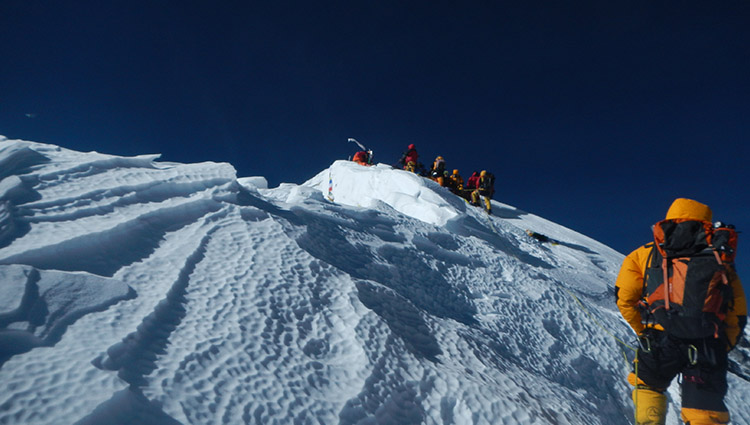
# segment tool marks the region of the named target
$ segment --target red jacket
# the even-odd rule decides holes
[[[480,177],[478,172],[475,171],[469,178],[467,182],[466,187],[468,189],[476,189]]]
[[[417,150],[413,148],[406,152],[404,159],[404,166],[405,166],[410,162],[414,162],[414,164],[417,164],[418,160],[418,155]]]

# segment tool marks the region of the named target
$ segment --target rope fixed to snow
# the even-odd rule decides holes
[[[638,349],[634,347],[624,341],[615,335],[608,329],[598,320],[597,320],[578,298],[570,291],[566,287],[559,286],[574,299],[580,308],[591,320],[595,324],[614,339],[621,345],[629,349],[635,353]]]
[[[558,285],[577,303],[578,306],[591,321],[608,335],[612,337],[618,344],[632,351],[635,355],[634,360],[636,386],[638,383],[639,370],[638,365],[638,357],[639,349],[627,343],[613,333],[596,318],[586,307],[576,295],[562,285]],[[634,418],[636,424],[637,422],[638,392],[634,392]],[[487,215],[487,220],[493,232],[498,236],[500,236],[495,226],[491,217]],[[630,362],[624,349],[621,352],[626,363]],[[468,200],[464,199],[468,204]]]
[[[490,226],[495,234],[499,236],[499,234],[493,222],[492,218],[488,215],[487,218],[490,225]]]
[[[639,349],[630,345],[615,335],[598,320],[591,313],[579,299],[578,297],[566,288],[561,285],[559,286],[575,300],[581,310],[588,316],[590,320],[600,328],[607,334],[611,336],[614,340],[624,347],[629,349],[635,353],[634,363],[636,390],[633,397],[634,405],[634,419],[636,424],[637,422],[638,391],[637,390],[639,369],[638,371],[638,355]],[[626,362],[629,362],[627,355],[624,350],[621,350]]]

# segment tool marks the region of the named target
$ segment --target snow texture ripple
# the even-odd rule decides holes
[[[614,307],[612,286],[622,255],[585,236],[495,200],[491,217],[430,181],[383,164],[367,167],[339,160],[302,185],[286,184],[270,189],[263,177],[238,178],[229,163],[182,164],[159,162],[157,154],[128,157],[76,152],[52,145],[0,138],[0,383],[0,424],[632,424],[630,389],[624,380],[632,353],[612,336],[631,343],[635,338]],[[750,423],[750,411],[742,398],[750,392],[749,345],[744,341],[733,357],[728,403],[735,423]],[[670,389],[670,423],[677,423],[680,396],[675,385]],[[543,244],[524,234],[527,227],[561,241],[558,245]]]

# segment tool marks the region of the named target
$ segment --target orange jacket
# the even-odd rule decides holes
[[[615,290],[618,307],[623,317],[638,335],[647,327],[642,322],[641,313],[637,306],[638,302],[644,298],[643,289],[643,281],[653,246],[652,242],[637,249],[625,257],[615,284]],[[728,272],[729,283],[733,291],[733,299],[725,321],[727,338],[732,347],[736,344],[746,322],[747,310],[747,304],[743,288],[740,280],[736,273],[730,268]],[[695,201],[680,198],[675,201],[667,214],[667,219],[683,218],[707,221],[711,222],[711,212],[708,207]],[[652,325],[658,329],[663,329],[658,325]]]
[[[358,151],[354,156],[352,160],[357,163],[361,165],[369,165],[368,162],[368,153],[364,151]]]
[[[460,190],[458,191],[463,190],[464,181],[463,180],[461,176],[457,174],[453,174],[449,176],[449,179],[450,185],[453,189]]]

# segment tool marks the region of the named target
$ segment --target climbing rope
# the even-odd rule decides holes
[[[578,298],[578,297],[566,288],[561,285],[560,286],[569,296],[575,300],[579,307],[589,319],[607,334],[611,336],[614,340],[624,347],[629,349],[635,353],[634,361],[635,385],[635,389],[633,398],[634,406],[634,421],[637,425],[638,400],[639,372],[638,364],[639,348],[634,347],[624,341],[615,335],[598,320],[593,315]],[[621,350],[626,362],[629,362],[625,351]]]
[[[618,343],[634,352],[638,350],[615,335],[604,326],[601,322],[596,319],[577,297],[570,291],[566,287],[560,286],[566,293],[574,299],[580,308],[591,320],[595,324],[605,332],[617,341]]]

